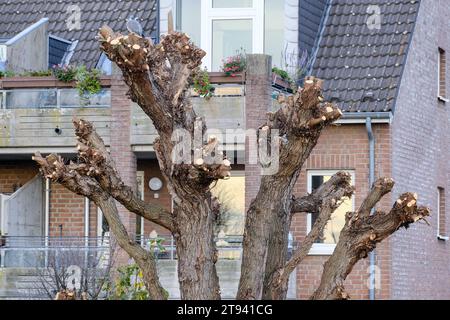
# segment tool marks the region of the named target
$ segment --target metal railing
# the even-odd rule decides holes
[[[11,267],[48,267],[49,256],[54,257],[63,256],[65,252],[77,253],[81,256],[85,256],[86,261],[92,256],[104,255],[108,257],[111,251],[115,250],[112,245],[109,236],[97,237],[41,237],[25,236],[21,237],[15,236],[2,236],[0,243],[0,268]],[[172,236],[154,238],[137,236],[134,240],[144,248],[154,253],[156,258],[162,260],[176,260],[176,248],[174,240]],[[228,236],[215,239],[219,253],[219,259],[236,260],[240,260],[242,253],[242,236]]]
[[[64,255],[65,252],[69,252],[73,255],[77,254],[87,261],[92,256],[104,255],[108,257],[110,250],[109,241],[109,237],[53,237],[15,236],[2,236],[0,242],[0,267],[21,267],[25,268],[32,267],[48,267],[49,257]]]

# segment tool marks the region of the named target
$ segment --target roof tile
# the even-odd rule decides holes
[[[50,34],[69,40],[79,40],[71,61],[74,64],[83,64],[90,68],[95,67],[101,54],[98,43],[95,39],[98,28],[105,24],[109,25],[116,31],[126,32],[126,19],[132,16],[145,17],[141,22],[146,36],[156,37],[156,24],[157,20],[155,0],[32,0],[0,0],[0,12],[2,12],[2,19],[0,19],[0,38],[11,38],[42,18],[49,17],[49,30]],[[69,30],[66,22],[71,13],[67,11],[70,5],[77,5],[81,11],[81,30]]]
[[[350,112],[387,111],[392,111],[406,57],[407,47],[410,43],[413,29],[419,8],[420,0],[334,0],[324,28],[313,68],[313,74],[325,80],[324,93],[327,98],[336,101],[344,111]],[[369,17],[368,5],[378,5],[381,12],[381,28],[371,30],[366,23]]]

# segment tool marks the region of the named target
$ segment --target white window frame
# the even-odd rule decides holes
[[[444,188],[438,187],[437,190],[437,208],[436,212],[437,218],[437,239],[440,240],[445,241],[449,241],[450,238],[447,236],[440,233],[440,220],[441,208],[440,204],[441,202],[441,189],[445,194],[445,190]]]
[[[137,186],[141,189],[139,191],[141,196],[141,200],[144,201],[145,196],[145,172],[143,171],[137,171],[136,176],[138,177],[137,178],[141,179],[142,183],[140,186]],[[140,230],[140,235],[141,245],[145,244],[144,243],[145,231],[145,224],[144,226],[145,221],[144,217],[140,217],[141,221]]]
[[[344,171],[350,173],[353,185],[355,182],[355,170],[340,169],[338,170],[307,170],[307,192],[310,193],[312,192],[312,176],[322,175],[323,176],[331,176],[335,174],[340,171]],[[314,243],[309,251],[309,255],[331,255],[334,251],[337,245],[335,244]],[[311,231],[312,223],[312,214],[308,213],[307,216],[307,235]],[[355,205],[355,198],[353,195],[351,199],[352,203],[352,208],[354,211]]]
[[[437,92],[438,100],[439,100],[445,103],[446,103],[450,102],[450,99],[441,95],[441,91],[440,87],[441,81],[441,59],[442,55],[441,50],[442,50],[446,60],[446,57],[447,51],[440,47],[438,49],[438,76],[437,74],[438,80],[438,94]],[[447,93],[446,93],[447,95],[449,94]]]
[[[203,66],[208,68],[208,70],[217,71],[220,70],[212,70],[212,24],[213,20],[246,20],[251,19],[253,22],[252,47],[252,53],[259,54],[264,52],[264,0],[253,0],[253,8],[212,8],[212,0],[201,0],[201,47],[207,54],[203,61]]]

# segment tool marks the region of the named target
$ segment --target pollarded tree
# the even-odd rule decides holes
[[[214,225],[221,206],[209,190],[214,181],[230,177],[231,163],[216,150],[219,143],[216,138],[204,140],[205,122],[194,112],[189,96],[190,82],[205,53],[194,45],[186,34],[170,30],[158,45],[133,33],[122,35],[105,26],[100,29],[101,50],[122,70],[124,82],[129,86],[128,96],[141,107],[154,124],[159,136],[153,144],[161,171],[166,181],[174,203],[172,212],[153,204],[144,202],[132,188],[124,184],[104,143],[91,123],[84,120],[73,120],[78,141],[78,161],[66,163],[61,157],[53,154],[44,158],[38,153],[34,156],[44,176],[63,185],[71,191],[89,198],[101,208],[119,245],[133,258],[142,270],[145,283],[152,299],[166,299],[167,295],[159,281],[153,256],[131,239],[120,219],[116,206],[116,201],[126,207],[129,211],[169,230],[174,237],[177,249],[179,285],[182,299],[220,299],[220,290],[216,267],[218,256],[214,241]],[[312,77],[305,80],[305,85],[292,96],[278,98],[282,108],[268,115],[267,123],[261,125],[258,142],[262,148],[272,143],[279,147],[279,170],[275,174],[263,176],[258,194],[249,207],[246,217],[243,247],[242,270],[237,299],[285,299],[289,275],[305,257],[314,242],[320,235],[331,215],[339,206],[343,198],[351,196],[354,191],[348,174],[339,172],[311,194],[295,199],[293,189],[303,164],[315,146],[323,129],[343,115],[337,106],[323,101],[321,81]],[[357,261],[366,257],[376,244],[397,230],[430,215],[427,208],[417,206],[417,194],[406,193],[397,200],[390,212],[369,214],[383,196],[393,189],[392,179],[382,178],[376,182],[358,210],[347,214],[346,222],[335,251],[325,265],[320,286],[311,298],[318,299],[347,299],[343,283]],[[318,217],[311,231],[291,258],[287,261],[287,244],[290,225],[293,214],[303,212],[318,213]],[[193,140],[192,158],[190,136]],[[276,135],[274,140],[264,138]]]

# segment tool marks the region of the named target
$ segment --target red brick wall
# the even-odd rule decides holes
[[[75,194],[70,191],[61,185],[56,183],[51,183],[50,190],[50,226],[49,230],[52,237],[57,236],[84,237],[84,197]],[[61,232],[60,225],[62,228],[62,235]]]
[[[0,193],[7,194],[12,193],[29,181],[38,173],[38,169],[34,162],[30,161],[0,161]]]
[[[355,199],[355,209],[360,205],[368,190],[369,152],[367,133],[364,123],[360,125],[349,125],[335,126],[325,130],[319,140],[318,144],[305,164],[295,188],[295,195],[304,195],[307,191],[307,170],[338,170],[342,169],[353,170],[355,175],[354,184],[356,188]],[[320,280],[323,265],[327,259],[327,256],[308,256],[297,270],[297,286],[298,298],[307,299],[318,285]],[[388,125],[377,125],[373,125],[376,142],[376,170],[375,174],[376,178],[383,176],[390,176],[390,130]],[[369,290],[367,284],[369,278],[368,259],[357,264],[346,281],[345,286],[352,299],[369,299]],[[376,293],[376,299],[388,299],[390,291],[390,269],[389,240],[385,240],[377,249],[377,263],[381,271],[381,288]],[[297,214],[293,220],[292,227],[295,242],[300,243],[306,234],[306,214]],[[390,197],[386,197],[376,209],[388,209],[392,205]]]

